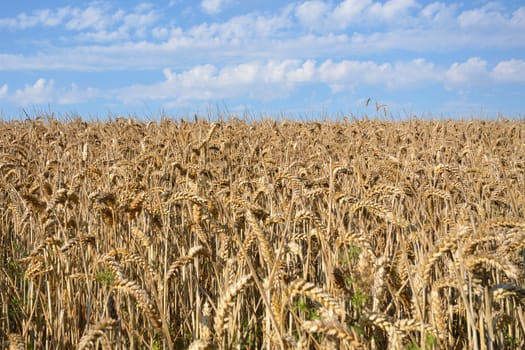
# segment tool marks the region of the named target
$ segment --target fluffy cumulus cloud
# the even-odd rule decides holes
[[[371,61],[349,61],[347,60],[335,63],[330,60],[326,61],[319,66],[319,75],[320,81],[328,84],[335,93],[348,88],[352,89],[359,86],[368,85],[383,86],[389,89],[397,89],[412,88],[424,84],[432,83],[440,81],[445,70],[436,66],[432,63],[428,62],[423,59],[416,59],[405,62],[401,61],[393,63],[378,63]]]
[[[391,90],[408,89],[427,84],[441,84],[449,90],[459,90],[491,82],[518,83],[525,83],[525,60],[511,60],[498,62],[491,70],[486,61],[475,56],[463,62],[456,62],[448,66],[440,66],[421,58],[408,61],[386,62],[377,62],[369,60],[346,60],[334,61],[330,59],[319,62],[312,60],[278,60],[254,61],[218,67],[212,64],[199,65],[178,72],[169,68],[163,69],[163,79],[157,82],[112,89],[80,88],[74,83],[68,88],[56,88],[53,80],[39,79],[34,83],[9,94],[7,83],[0,87],[0,98],[11,101],[17,105],[22,106],[55,102],[59,104],[72,104],[86,102],[96,99],[117,100],[130,104],[152,100],[180,103],[191,101],[206,101],[233,98],[247,98],[264,101],[285,98],[300,86],[306,84],[322,84],[329,87],[334,94],[369,86],[386,88]]]
[[[54,80],[47,81],[43,78],[39,78],[33,85],[27,85],[22,89],[17,89],[14,94],[11,98],[17,105],[22,106],[38,104],[45,104],[53,101],[54,87]]]
[[[89,88],[85,89],[78,87],[77,84],[72,83],[69,89],[60,89],[60,91],[55,94],[55,98],[56,102],[62,105],[68,105],[80,103],[84,103],[107,95],[107,91],[102,94],[99,90],[93,88]]]
[[[47,104],[56,103],[63,105],[70,105],[80,103],[88,102],[101,97],[110,97],[111,91],[103,91],[92,88],[80,88],[74,83],[69,87],[56,87],[54,80],[48,80],[43,78],[39,78],[32,84],[26,84],[23,88],[17,89],[12,93],[9,93],[7,83],[0,87],[0,99],[10,102],[17,106],[24,107]]]
[[[427,84],[442,84],[450,89],[460,89],[478,84],[491,78],[486,62],[475,57],[460,63],[454,63],[448,67],[436,65],[421,58],[405,61],[380,63],[373,61],[346,60],[336,61],[329,59],[319,63],[313,60],[272,60],[265,62],[258,61],[226,66],[221,68],[210,64],[197,66],[178,73],[170,69],[163,69],[164,81],[147,85],[137,85],[116,90],[115,95],[123,101],[129,103],[141,98],[152,99],[174,99],[178,101],[220,99],[238,97],[248,97],[262,100],[282,98],[286,96],[299,86],[305,84],[325,84],[335,93],[367,86],[377,86],[393,90],[408,89]],[[508,62],[500,62],[493,71],[494,77],[505,68]],[[514,69],[524,69],[513,63]]]
[[[421,20],[432,23],[440,23],[442,24],[447,23],[450,25],[454,18],[454,15],[457,10],[458,5],[452,4],[447,4],[440,2],[433,2],[421,8],[420,14]]]
[[[273,61],[265,62],[258,61],[227,66],[220,68],[210,64],[197,66],[179,73],[175,73],[170,69],[163,69],[164,81],[148,85],[137,85],[120,89],[114,92],[123,102],[130,103],[144,98],[151,99],[174,99],[180,102],[191,100],[202,100],[232,98],[241,96],[263,100],[278,98],[286,96],[296,84],[311,81],[315,73],[314,62],[310,61],[303,62],[295,60]]]
[[[308,60],[303,63],[299,65],[294,64],[294,69],[286,71],[284,74],[288,83],[292,84],[301,83],[307,83],[313,81],[317,73],[316,64],[315,60]]]
[[[333,92],[338,92],[346,88],[352,88],[357,87],[358,84],[366,80],[370,84],[374,84],[381,75],[381,71],[388,69],[389,65],[387,64],[379,65],[374,62],[368,61],[363,62],[355,61],[344,61],[335,63],[328,59],[319,66],[319,78],[321,82],[326,83],[330,86]]]
[[[375,3],[369,0],[346,0],[343,1],[335,7],[332,14],[334,18],[340,20],[344,23],[348,23],[354,20],[354,21],[358,19],[358,16],[362,15],[365,10]]]
[[[295,14],[300,22],[305,26],[313,28],[320,24],[324,24],[326,14],[330,11],[329,5],[322,1],[316,0],[311,1],[307,1],[303,3],[297,5],[295,10]]]
[[[220,12],[227,1],[225,0],[202,0],[201,5],[202,8],[206,13],[211,14],[216,14]]]
[[[525,83],[525,60],[511,59],[513,60],[503,61],[498,63],[492,72],[492,76],[495,80],[500,82],[521,83]]]
[[[403,61],[394,63],[385,82],[386,87],[392,89],[412,88],[421,86],[425,84],[441,83],[445,69],[437,66],[433,63],[422,58],[418,58],[413,60],[404,62]]]
[[[453,63],[446,73],[446,86],[449,88],[456,88],[467,87],[486,83],[490,77],[487,68],[487,61],[484,60],[478,57],[473,57],[462,63]]]
[[[478,8],[462,11],[458,17],[458,22],[461,27],[473,27],[490,28],[492,25],[506,22],[508,19],[503,15],[501,6],[494,2],[490,2],[480,8]]]
[[[448,66],[440,66],[421,58],[408,61],[384,62],[349,60],[334,61],[330,59],[319,62],[312,60],[279,60],[255,61],[220,67],[212,64],[200,65],[178,72],[168,68],[163,69],[163,80],[155,83],[137,85],[107,90],[91,88],[80,88],[74,83],[68,88],[56,88],[53,80],[39,79],[33,84],[17,90],[9,95],[7,83],[0,87],[0,98],[9,99],[19,105],[27,105],[54,102],[61,104],[72,104],[100,98],[121,100],[126,103],[148,100],[175,100],[180,102],[195,100],[212,100],[228,98],[247,97],[259,100],[279,99],[287,96],[299,86],[306,84],[323,84],[329,87],[334,94],[367,86],[381,87],[392,90],[408,89],[427,84],[441,84],[448,89],[455,90],[496,82],[511,83],[525,83],[525,61],[521,60],[500,61],[490,70],[487,61],[473,57],[463,62],[456,62]]]

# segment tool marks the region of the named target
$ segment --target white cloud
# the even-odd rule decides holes
[[[343,0],[339,5],[335,7],[334,12],[334,19],[338,19],[343,22],[348,23],[355,19],[359,16],[363,14],[364,10],[368,8],[369,6],[373,4],[371,0]]]
[[[463,27],[485,27],[490,26],[496,23],[506,22],[506,20],[502,14],[502,9],[497,3],[491,2],[479,8],[464,11],[460,13],[457,19],[460,26]]]
[[[393,66],[385,83],[386,87],[391,89],[410,88],[416,87],[428,83],[441,82],[445,69],[438,67],[432,63],[420,58],[406,62],[396,62]]]
[[[294,11],[295,16],[301,25],[309,29],[319,32],[323,32],[337,30],[341,30],[347,28],[350,24],[363,22],[364,17],[368,8],[373,4],[371,0],[345,0],[335,6],[330,2],[318,0],[313,0],[297,5]]]
[[[478,57],[473,57],[462,63],[453,63],[446,73],[445,78],[446,86],[449,88],[457,88],[468,87],[488,82],[490,77],[487,68],[487,62]]]
[[[525,26],[525,7],[521,7],[519,8],[513,12],[511,20],[511,23],[514,25],[522,27]]]
[[[275,15],[261,15],[252,13],[233,17],[224,22],[218,22],[209,24],[205,23],[192,27],[186,31],[182,31],[177,32],[177,39],[185,38],[191,41],[195,45],[201,45],[207,42],[214,42],[220,44],[232,44],[236,45],[248,41],[254,44],[259,44],[258,40],[263,39],[277,37],[282,30],[290,26],[289,8],[285,8],[279,13]]]
[[[490,2],[481,7],[463,11],[457,17],[457,22],[460,29],[467,30],[474,30],[485,33],[489,33],[494,31],[499,32],[522,30],[525,30],[525,7],[520,7],[511,13],[507,13],[503,6],[495,2]],[[520,40],[523,36],[518,35],[515,39]]]
[[[67,7],[56,10],[42,10],[42,14],[32,13],[33,23],[49,23],[52,18],[75,31],[72,36],[63,36],[58,46],[50,45],[28,54],[0,53],[0,70],[25,70],[108,71],[130,69],[160,69],[171,65],[175,56],[178,70],[200,64],[213,63],[221,67],[233,59],[237,62],[260,60],[309,59],[321,61],[331,57],[343,58],[356,55],[387,54],[392,50],[405,50],[422,57],[436,52],[443,53],[466,49],[525,49],[525,6],[510,12],[492,5],[459,12],[460,5],[435,2],[419,8],[415,0],[392,0],[384,2],[368,0],[345,0],[337,2],[312,0],[304,2],[291,4],[271,13],[250,13],[215,22],[204,22],[188,27],[174,27],[173,23],[161,22],[165,17],[156,6],[144,4],[128,10],[114,9],[104,2],[93,2],[86,7],[78,8]],[[475,26],[469,18],[475,16],[480,22],[502,17],[506,22],[491,26],[490,30]],[[74,27],[84,28],[79,32]]]
[[[43,9],[35,10],[30,14],[23,12],[12,18],[0,18],[0,27],[5,27],[11,29],[26,29],[39,26],[52,27],[62,25],[69,30],[79,31],[85,29],[94,29],[101,30],[110,25],[122,15],[123,11],[119,10],[112,15],[108,14],[109,7],[100,2],[95,2],[84,8],[82,8],[68,6],[54,9]]]
[[[105,43],[132,38],[145,38],[149,32],[149,27],[157,22],[159,16],[155,10],[150,10],[150,7],[139,5],[135,10],[136,12],[126,14],[121,11],[119,11],[112,16],[111,25],[113,26],[117,23],[117,27],[113,29],[105,29],[108,25],[103,25],[101,20],[101,25],[94,31],[83,32],[74,38],[81,41],[91,41],[99,43]],[[156,27],[156,34],[159,34],[161,29],[160,27]],[[165,37],[167,34],[167,29],[165,29]],[[148,11],[143,14],[142,11]]]
[[[109,43],[120,40],[125,39],[129,37],[128,33],[123,30],[108,31],[104,30],[82,33],[74,37],[78,40],[83,41],[90,41],[98,43]]]
[[[222,0],[202,0],[201,2],[201,6],[203,10],[207,13],[212,15],[221,12],[222,8],[227,2],[228,1]]]
[[[381,19],[390,20],[398,18],[403,16],[412,8],[418,7],[417,1],[413,0],[390,0],[383,3],[376,2],[369,8],[369,12],[371,16]]]
[[[16,29],[25,29],[41,25],[51,27],[60,25],[71,13],[71,7],[65,7],[54,10],[49,9],[35,10],[31,15],[24,12],[19,14],[13,18],[0,18],[0,28],[5,27],[13,30]]]
[[[295,60],[284,60],[282,61],[269,61],[265,63],[258,61],[226,66],[220,69],[210,64],[197,66],[179,73],[175,73],[169,69],[163,69],[165,81],[149,85],[136,85],[114,91],[115,95],[121,100],[128,103],[143,99],[174,99],[179,102],[191,100],[219,100],[225,98],[243,96],[261,100],[283,97],[292,89],[294,85],[307,77],[311,77],[312,62],[302,62]]]
[[[407,21],[409,11],[420,6],[415,0],[391,0],[384,2],[374,2],[371,0],[345,0],[334,6],[331,2],[317,0],[313,0],[301,4],[296,7],[295,14],[301,24],[311,29],[322,31],[343,30],[354,24],[366,24],[374,26],[381,22],[403,23]]]
[[[80,13],[74,20],[84,22],[87,28],[77,28],[69,23],[71,29],[75,28],[78,30],[89,28],[94,30],[82,32],[74,38],[81,41],[93,41],[99,43],[105,43],[119,40],[132,39],[130,38],[138,39],[147,37],[149,33],[153,33],[148,29],[158,21],[161,15],[149,4],[144,3],[138,5],[129,13],[119,9],[112,14],[106,14],[107,9],[99,8],[94,8],[88,13],[89,8]],[[158,25],[155,32],[158,33],[161,28]],[[81,17],[87,17],[91,19],[86,21]]]
[[[447,67],[438,65],[421,58],[408,61],[384,62],[349,60],[336,61],[329,59],[322,61],[289,59],[279,60],[253,61],[219,67],[213,64],[197,65],[185,70],[164,69],[162,79],[150,84],[140,84],[119,88],[103,90],[92,88],[80,88],[74,83],[68,88],[55,88],[53,80],[38,79],[35,83],[9,94],[7,83],[0,87],[0,98],[10,101],[19,106],[26,105],[51,103],[68,104],[82,103],[101,98],[108,101],[121,101],[128,104],[142,103],[146,101],[161,101],[173,105],[198,101],[214,101],[231,98],[248,98],[260,101],[280,99],[289,95],[301,85],[310,84],[319,84],[328,86],[334,94],[372,86],[393,90],[440,84],[446,88],[461,91],[470,87],[488,83],[525,82],[525,61],[521,60],[500,61],[491,71],[487,62],[477,57],[473,57],[463,62],[456,62]]]
[[[260,68],[259,64],[255,63],[244,63],[235,66],[231,66],[223,68],[217,78],[221,85],[228,86],[240,85],[244,85],[252,83],[256,81]]]
[[[42,104],[49,103],[53,101],[54,86],[54,80],[47,81],[43,78],[39,78],[33,85],[27,85],[22,89],[17,89],[11,99],[15,104],[21,106],[25,106],[35,104]]]
[[[79,88],[75,83],[71,84],[70,88],[56,88],[54,80],[47,80],[43,78],[39,78],[34,84],[27,84],[22,88],[17,90],[10,94],[8,92],[8,85],[4,84],[0,89],[0,98],[13,103],[18,106],[28,106],[44,104],[57,103],[63,105],[69,105],[79,103],[87,102],[96,98],[111,98],[110,92],[91,88]]]
[[[96,1],[91,3],[86,7],[65,7],[54,9],[49,9],[35,10],[31,14],[21,13],[12,18],[0,18],[0,28],[4,27],[12,30],[19,29],[25,29],[40,26],[48,27],[53,26],[63,26],[67,31],[79,32],[79,34],[72,39],[84,41],[92,41],[104,43],[116,40],[127,39],[133,36],[140,38],[145,37],[148,32],[148,28],[158,21],[159,17],[159,13],[151,4],[145,3],[141,3],[128,12],[121,9],[113,10],[108,2]]]
[[[103,8],[92,6],[88,6],[87,8],[83,9],[76,8],[72,9],[69,20],[65,23],[65,27],[70,30],[80,31],[85,29],[92,28],[98,30],[102,30],[107,27],[110,23],[110,18],[108,18],[107,13]]]
[[[329,10],[329,6],[325,2],[317,0],[307,1],[303,3],[298,5],[295,9],[295,14],[301,23],[307,27],[314,28],[320,24],[324,25],[325,17]]]
[[[136,12],[125,15],[123,19],[123,23],[121,27],[122,28],[127,31],[134,29],[139,33],[143,34],[146,28],[157,22],[159,16],[156,11],[145,5],[140,5],[136,8]]]
[[[422,59],[416,59],[411,61],[379,64],[372,61],[352,61],[346,60],[336,63],[331,60],[327,60],[319,66],[319,72],[320,81],[328,84],[334,92],[338,92],[344,89],[353,89],[359,86],[366,85],[383,86],[389,89],[397,89],[413,87],[423,84],[436,82],[440,81],[444,70],[439,68],[433,64]]]
[[[319,75],[320,81],[328,84],[331,88],[333,92],[338,92],[345,88],[355,88],[365,76],[372,80],[377,75],[378,67],[376,63],[369,61],[364,62],[354,61],[344,61],[336,63],[329,59],[322,63],[319,68]]]
[[[136,42],[130,41],[123,41],[109,45],[80,45],[73,47],[59,47],[29,55],[0,53],[0,71],[38,70],[95,71],[112,71],[130,69],[160,69],[175,64],[178,69],[205,63],[226,64],[234,58],[236,62],[251,61],[258,59],[314,59],[318,61],[333,57],[343,57],[357,53],[361,55],[384,53],[386,58],[391,50],[405,50],[416,53],[419,58],[437,52],[450,52],[460,49],[486,46],[495,49],[516,48],[525,47],[525,37],[520,44],[520,36],[512,32],[499,34],[473,35],[453,35],[445,31],[423,30],[401,30],[369,34],[355,33],[351,36],[331,33],[319,35],[309,34],[289,38],[284,34],[290,24],[285,17],[270,17],[245,15],[235,18],[227,22],[202,25],[185,31],[180,28],[170,28],[167,34],[169,38],[160,43],[144,40]],[[126,33],[110,32],[91,33],[93,40],[100,42],[110,42],[126,37]],[[213,58],[209,53],[213,51]]]
[[[8,86],[9,85],[5,84],[0,87],[0,99],[4,98],[7,94],[8,90]]]
[[[299,83],[306,82],[304,83],[311,82],[315,78],[316,72],[316,62],[313,60],[307,60],[301,65],[294,68],[290,70],[285,73],[287,81],[291,83]]]
[[[80,88],[73,82],[69,90],[63,89],[56,93],[57,97],[56,99],[58,103],[64,105],[68,105],[87,102],[96,98],[103,97],[103,96],[110,97],[103,94],[96,89],[90,88],[84,89]]]
[[[164,81],[148,85],[137,85],[116,90],[112,93],[127,104],[141,99],[151,99],[160,100],[173,99],[179,102],[191,100],[217,100],[234,97],[247,97],[259,100],[266,100],[284,97],[301,84],[321,83],[329,86],[335,93],[361,86],[382,86],[391,89],[412,87],[427,83],[440,82],[446,70],[422,59],[417,59],[407,62],[385,63],[377,63],[373,61],[355,61],[345,60],[336,62],[329,59],[319,64],[312,60],[270,60],[265,62],[255,61],[219,68],[211,64],[196,66],[190,69],[177,73],[169,69],[163,69]]]
[[[494,80],[500,82],[521,83],[525,83],[525,60],[511,59],[513,60],[503,61],[498,63],[495,67],[492,72],[492,76]]]
[[[152,37],[156,39],[166,39],[169,37],[170,31],[168,28],[161,26],[157,26],[151,29],[151,31]]]

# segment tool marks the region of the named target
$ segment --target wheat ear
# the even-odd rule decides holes
[[[94,348],[97,340],[104,334],[104,331],[109,330],[115,327],[117,323],[117,321],[111,318],[107,318],[101,320],[90,328],[87,333],[83,335],[79,342],[77,349],[79,350],[88,349]]]
[[[162,326],[161,321],[150,298],[148,294],[144,289],[139,286],[137,282],[123,278],[119,278],[113,285],[114,287],[125,291],[129,293],[135,297],[140,308],[143,310],[154,327],[162,335]]]
[[[511,279],[516,280],[520,277],[521,271],[519,267],[515,264],[495,254],[485,253],[480,253],[476,255],[470,256],[465,260],[465,264],[467,268],[470,272],[476,272],[476,268],[481,265],[489,267],[501,272]]]
[[[203,340],[196,340],[192,342],[188,348],[188,350],[212,350],[216,348],[214,344],[212,342]]]
[[[423,268],[423,281],[428,282],[431,274],[431,270],[433,266],[441,256],[443,256],[446,252],[454,250],[457,246],[457,242],[471,231],[470,227],[463,225],[464,226],[459,226],[443,239],[438,246],[426,261]]]
[[[511,296],[522,298],[525,298],[525,288],[512,284],[505,283],[501,283],[491,287],[491,290],[494,300],[498,300],[506,297]]]
[[[254,215],[251,210],[246,210],[246,219],[250,227],[254,232],[260,247],[260,251],[262,255],[264,260],[269,268],[274,264],[275,258],[269,242],[263,229],[257,221]]]
[[[233,300],[247,285],[250,281],[252,277],[250,274],[241,278],[234,284],[230,286],[222,298],[217,308],[216,315],[214,319],[216,337],[221,341],[225,326],[225,325],[228,320],[228,314],[229,310],[233,307]]]
[[[11,333],[7,335],[9,343],[9,350],[24,350],[26,349],[24,341],[22,336],[18,334],[14,333]]]
[[[318,302],[323,306],[329,310],[340,316],[344,316],[345,312],[343,307],[341,305],[337,300],[322,289],[314,284],[301,279],[298,279],[290,283],[289,288],[290,293],[292,297],[296,295],[304,295]]]
[[[165,280],[168,280],[172,276],[173,276],[178,269],[192,261],[193,258],[199,255],[206,256],[210,256],[209,250],[201,245],[198,245],[191,248],[186,256],[179,257],[176,261],[171,264],[166,274]]]
[[[310,333],[323,333],[327,335],[335,336],[339,339],[347,341],[352,349],[363,349],[365,348],[358,336],[341,323],[333,320],[329,321],[319,320],[312,321],[306,321],[301,325],[305,330]]]

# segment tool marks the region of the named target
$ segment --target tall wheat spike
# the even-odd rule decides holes
[[[228,315],[229,311],[233,306],[233,299],[245,288],[252,278],[252,275],[247,275],[237,280],[234,284],[229,287],[222,296],[218,305],[214,321],[215,335],[220,342],[223,336],[224,331],[228,320]]]
[[[260,249],[260,251],[267,266],[271,267],[275,261],[275,257],[270,244],[262,227],[260,226],[252,212],[249,210],[247,210],[245,215],[250,227],[254,232],[258,242]]]
[[[26,348],[24,341],[21,335],[14,333],[10,333],[6,336],[8,337],[9,345],[9,350],[25,350]]]
[[[332,335],[347,342],[349,346],[353,349],[364,349],[366,348],[361,339],[353,332],[339,322],[335,321],[328,321],[317,320],[313,321],[306,321],[301,325],[304,329],[311,333],[323,333],[327,335]]]
[[[318,287],[314,284],[301,279],[297,279],[289,284],[288,288],[291,297],[298,295],[304,295],[318,302],[322,305],[327,309],[332,311],[336,315],[340,316],[344,316],[345,310],[337,300],[322,289]]]
[[[78,344],[77,349],[79,350],[90,349],[95,348],[97,339],[104,335],[104,332],[112,329],[116,326],[117,322],[116,320],[110,318],[108,319],[103,319],[98,322],[94,325],[83,335]]]
[[[428,282],[431,276],[431,270],[434,265],[438,259],[443,256],[446,252],[453,250],[457,247],[457,242],[471,232],[470,226],[463,225],[463,226],[458,227],[448,234],[439,244],[435,249],[435,251],[429,255],[424,265],[422,265],[423,269],[423,279]]]
[[[517,285],[505,283],[501,283],[491,287],[491,291],[494,299],[497,300],[502,299],[506,297],[512,296],[521,298],[525,298],[525,288]]]
[[[189,263],[197,256],[204,256],[209,257],[210,253],[207,248],[206,248],[201,245],[198,245],[193,247],[189,250],[187,255],[179,258],[174,262],[170,266],[167,271],[165,279],[167,280],[181,267]]]
[[[122,290],[131,294],[137,301],[138,306],[143,310],[149,320],[158,332],[162,335],[162,326],[160,318],[158,313],[146,290],[140,287],[137,282],[133,281],[123,278],[119,278],[113,285],[113,287]]]

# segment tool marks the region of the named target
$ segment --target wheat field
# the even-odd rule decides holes
[[[17,349],[520,349],[525,347],[525,294],[524,271],[525,247],[525,122],[516,120],[480,121],[423,120],[389,121],[361,119],[315,122],[229,119],[211,123],[207,120],[146,122],[123,118],[102,122],[73,119],[64,122],[48,117],[0,123],[0,343],[2,348]]]

